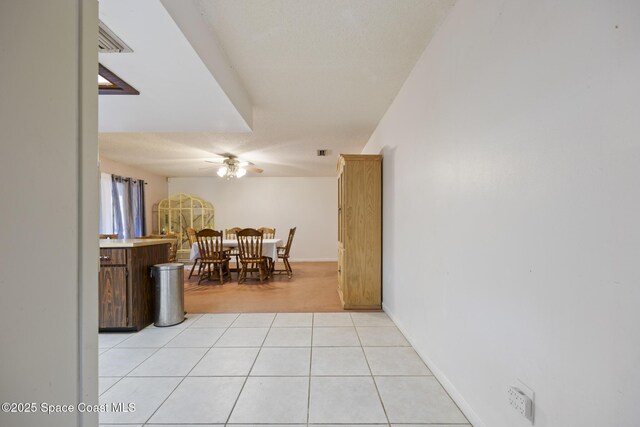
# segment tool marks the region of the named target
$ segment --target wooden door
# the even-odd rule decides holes
[[[100,304],[99,311],[99,328],[120,328],[129,326],[128,321],[129,315],[128,311],[127,276],[127,268],[124,266],[101,266],[99,274],[99,300]]]

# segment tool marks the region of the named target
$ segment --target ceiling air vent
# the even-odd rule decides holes
[[[133,52],[133,50],[127,45],[117,36],[101,21],[99,23],[98,45],[99,49],[99,53],[124,53]]]
[[[317,152],[317,156],[322,157],[327,156],[329,152],[329,150],[325,149],[318,149]]]

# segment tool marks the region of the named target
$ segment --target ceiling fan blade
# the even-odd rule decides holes
[[[258,174],[263,173],[263,169],[257,167],[254,163],[247,160],[242,159],[230,153],[226,153],[222,154],[216,154],[222,156],[218,159],[208,160],[204,160],[204,162],[219,166],[232,165],[246,169],[249,172],[257,173]],[[213,167],[201,168],[199,170],[211,169],[215,169],[216,166],[211,166]]]
[[[217,166],[213,166],[211,167],[197,168],[200,170],[210,170],[217,169]]]
[[[260,168],[252,164],[252,165],[246,167],[247,171],[248,171],[256,173],[263,173],[263,169]]]

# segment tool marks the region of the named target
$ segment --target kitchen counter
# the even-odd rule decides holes
[[[149,246],[161,244],[170,244],[170,240],[164,239],[100,239],[100,248],[129,248],[136,247]]]
[[[170,239],[100,239],[99,307],[99,327],[101,331],[116,330],[137,331],[152,323],[154,316],[154,303],[155,287],[150,275],[152,265],[168,262]]]

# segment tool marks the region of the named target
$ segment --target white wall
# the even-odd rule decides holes
[[[152,226],[153,220],[153,205],[168,196],[168,184],[167,177],[148,172],[133,166],[122,164],[101,156],[100,159],[100,172],[112,174],[144,180],[147,184],[145,187],[145,220],[147,235],[153,232]]]
[[[229,181],[217,177],[213,178],[169,178],[169,194],[185,193],[195,195],[210,201],[215,206],[215,228],[221,230],[234,227],[275,227],[277,237],[286,241],[290,227],[297,227],[291,254],[292,261],[335,261],[337,257],[337,185],[336,178],[318,178],[300,177],[296,178],[248,177]]]
[[[640,417],[640,271],[640,21],[640,2],[633,0],[597,1],[545,1],[460,0],[430,43],[363,152],[384,154],[384,307],[389,312],[477,427],[513,427],[529,425],[508,406],[506,390],[518,377],[536,391],[536,427],[638,426]]]
[[[98,239],[97,91],[96,86],[97,60],[97,1],[61,0],[55,2],[23,1],[0,1],[0,79],[2,86],[0,100],[0,227],[3,233],[0,254],[0,402],[29,402],[58,404],[97,403],[97,311]],[[0,425],[13,427],[30,426],[98,426],[98,415],[73,413],[46,415],[41,412],[26,414],[0,413]]]

